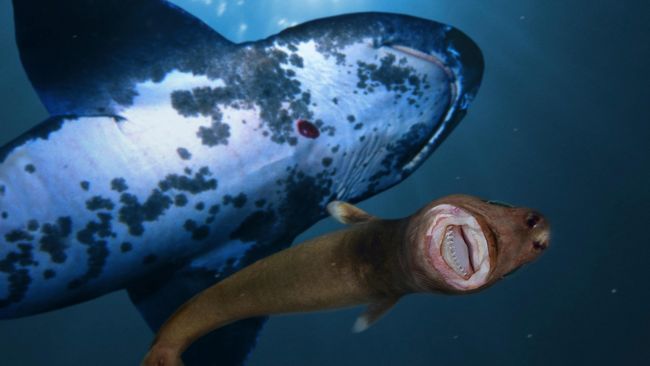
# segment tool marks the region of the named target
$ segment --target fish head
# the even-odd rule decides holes
[[[540,256],[549,245],[550,233],[550,225],[541,213],[528,208],[516,207],[494,201],[488,201],[465,195],[453,195],[436,200],[417,213],[411,220],[410,234],[414,249],[409,256],[414,263],[418,275],[415,280],[427,288],[447,293],[465,293],[479,290],[487,287]]]
[[[301,115],[295,117],[296,147],[305,166],[329,171],[333,177],[336,199],[355,202],[380,192],[398,183],[416,169],[453,129],[465,113],[479,86],[483,70],[483,59],[480,50],[471,39],[453,27],[432,21],[403,15],[378,13],[361,13],[317,20],[287,29],[269,41],[288,56],[284,68],[298,83],[308,103]]]

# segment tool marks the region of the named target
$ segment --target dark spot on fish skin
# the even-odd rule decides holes
[[[363,128],[363,123],[357,123],[354,127],[355,130],[359,130]]]
[[[187,175],[191,175],[192,173],[192,169],[188,167],[184,168],[184,173]]]
[[[370,92],[375,91],[372,88],[382,85],[388,90],[402,93],[406,93],[409,89],[406,85],[407,83],[412,87],[411,91],[413,95],[421,96],[420,83],[415,81],[418,77],[414,75],[415,71],[413,68],[400,65],[395,62],[396,58],[394,54],[388,54],[380,59],[380,65],[370,64],[360,61],[357,62],[357,74],[359,81],[357,85],[359,88],[368,90]]]
[[[187,220],[186,220],[183,226],[183,228],[187,231],[192,231],[197,228],[197,223],[193,220],[189,219]]]
[[[192,240],[198,241],[206,239],[209,235],[209,227],[205,225],[199,226],[195,221],[190,219],[185,222],[183,227],[187,231],[192,233]]]
[[[355,122],[356,120],[356,118],[352,115],[348,115],[347,118],[347,120],[351,123]]]
[[[196,194],[211,190],[217,189],[217,179],[206,179],[206,176],[212,175],[208,169],[202,169],[194,175],[194,178],[172,174],[168,175],[165,179],[159,182],[159,188],[164,192],[174,189],[181,191],[185,191],[194,194]]]
[[[179,156],[182,160],[190,160],[192,156],[192,155],[186,148],[180,147],[177,150],[177,152]]]
[[[266,200],[264,199],[260,199],[256,201],[254,202],[256,203],[254,203],[256,207],[260,208],[264,206],[266,204]]]
[[[32,164],[26,164],[24,170],[25,168],[25,171],[31,174],[35,172],[36,170],[35,166]]]
[[[334,126],[329,125],[321,128],[319,129],[323,132],[328,134],[327,135],[331,137],[335,135],[336,129]]]
[[[297,67],[302,68],[304,67],[303,58],[294,53],[290,56],[289,60],[292,65]]]
[[[111,189],[119,193],[122,193],[128,190],[128,186],[125,179],[123,178],[116,178],[111,181]]]
[[[338,97],[337,99],[336,97],[332,99],[332,102],[336,105],[338,105]]]
[[[263,135],[269,137],[273,143],[294,145],[298,142],[293,135],[294,129],[293,122],[300,118],[310,119],[313,115],[305,95],[309,90],[302,90],[300,82],[295,79],[296,73],[292,70],[286,70],[284,66],[291,62],[299,64],[300,60],[296,57],[291,57],[284,51],[262,44],[257,44],[237,52],[231,61],[220,64],[220,69],[213,77],[223,79],[226,86],[211,88],[196,88],[189,90],[180,90],[172,93],[172,104],[179,114],[186,116],[213,116],[213,122],[222,122],[221,108],[231,107],[250,110],[257,109],[262,123],[261,130]],[[214,124],[211,129],[204,127],[199,132],[207,143],[214,134],[208,130],[214,129]]]
[[[332,164],[333,160],[333,159],[329,157],[326,157],[322,159],[322,162],[323,166],[328,167]]]
[[[337,153],[339,151],[340,147],[340,145],[335,145],[337,146],[332,147],[331,151],[333,152],[331,153]]]
[[[8,213],[5,211],[4,210],[1,214],[2,219],[7,219],[8,217]]]
[[[228,145],[228,139],[230,136],[230,125],[217,121],[213,121],[211,127],[200,127],[197,135],[202,141],[203,145],[207,146],[212,147],[219,145]]]
[[[312,123],[306,120],[298,120],[297,124],[298,132],[303,136],[307,138],[314,139],[319,137],[320,133],[319,129]]]
[[[247,202],[247,198],[245,194],[241,193],[233,198],[231,195],[225,195],[223,198],[223,205],[227,205],[232,203],[235,208],[242,208],[245,204]]]
[[[184,207],[188,202],[187,196],[183,194],[179,194],[175,196],[174,204],[178,207]]]
[[[150,255],[145,256],[142,262],[142,263],[146,265],[151,264],[152,264],[157,261],[157,256],[153,254],[148,254]]]
[[[133,246],[130,242],[124,242],[120,245],[120,249],[122,253],[126,253],[132,250]]]
[[[37,220],[31,219],[33,220],[29,220],[27,224],[27,229],[30,231],[36,231],[38,230],[40,225],[39,224]]]
[[[285,197],[278,209],[278,215],[283,221],[288,223],[297,222],[310,222],[317,219],[322,216],[323,212],[322,205],[323,201],[332,199],[333,195],[330,189],[333,183],[332,179],[323,174],[319,174],[315,176],[309,176],[293,167],[286,179],[281,183],[284,185]],[[306,227],[293,227],[298,232],[304,231]]]
[[[86,201],[86,205],[87,209],[91,211],[95,211],[104,209],[109,211],[114,209],[115,205],[114,204],[111,200],[106,198],[102,198],[101,196],[95,196],[90,199]]]
[[[6,307],[13,303],[20,302],[24,297],[33,279],[29,275],[28,269],[14,269],[10,271],[4,271],[0,268],[0,272],[5,272],[9,274],[8,278],[9,286],[9,294],[4,298],[0,298],[0,308]],[[6,260],[0,261],[0,267],[4,266],[1,262],[7,261]]]
[[[85,274],[69,282],[68,289],[76,289],[84,285],[90,280],[99,276],[102,272],[106,262],[106,259],[110,253],[107,247],[107,241],[103,239],[116,236],[112,229],[111,223],[113,216],[107,213],[98,213],[99,222],[95,221],[88,222],[85,228],[77,232],[77,240],[84,245],[88,246],[86,252],[88,256],[87,263],[88,267]]]
[[[88,191],[90,186],[90,183],[87,181],[81,181],[80,184],[81,188],[85,191]]]
[[[154,189],[145,202],[141,204],[136,196],[126,193],[122,194],[120,201],[123,205],[119,211],[119,221],[127,225],[129,229],[129,233],[134,236],[141,236],[144,232],[143,222],[151,222],[156,220],[172,205],[172,200],[158,189]]]
[[[243,220],[239,227],[230,234],[231,239],[241,240],[243,242],[255,241],[272,231],[273,226],[276,222],[276,214],[271,210],[264,211],[255,211]]]
[[[65,243],[65,239],[69,237],[72,232],[72,219],[69,217],[60,217],[55,224],[45,223],[42,225],[41,230],[42,236],[40,240],[40,245],[39,249],[49,254],[53,262],[58,263],[64,263],[67,258],[65,251],[68,247]]]
[[[0,196],[4,196],[6,192],[6,186],[4,185],[0,185]]]
[[[196,210],[200,211],[204,210],[205,206],[205,203],[204,202],[200,202],[196,204],[195,207]]]
[[[171,97],[172,107],[182,116],[186,117],[199,116],[197,111],[198,107],[194,99],[191,91],[183,90],[171,92]]]
[[[8,242],[12,243],[20,241],[32,241],[34,238],[31,234],[25,231],[19,229],[15,229],[5,235],[5,240]]]
[[[20,251],[20,255],[18,258],[18,264],[23,267],[32,266],[37,266],[39,262],[35,262],[32,254],[33,246],[27,243],[21,243],[17,245]]]
[[[77,232],[77,240],[81,243],[88,245],[94,244],[96,237],[105,238],[113,236],[112,228],[110,223],[112,219],[111,215],[107,213],[98,213],[97,216],[101,222],[93,221],[88,222],[85,228]]]
[[[55,277],[56,276],[56,272],[55,271],[51,269],[48,269],[43,272],[43,278],[46,279],[50,279]]]
[[[208,212],[212,215],[216,215],[220,210],[220,206],[219,204],[215,204],[210,207]]]
[[[4,259],[0,260],[0,272],[8,274],[8,295],[4,298],[0,298],[0,308],[6,307],[13,303],[20,302],[24,297],[32,281],[29,271],[23,267],[35,266],[38,265],[33,259],[32,251],[34,247],[25,243],[21,243],[17,245],[18,252],[14,251],[7,253]]]

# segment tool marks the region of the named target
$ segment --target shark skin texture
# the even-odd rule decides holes
[[[360,13],[313,20],[255,42],[234,44],[182,9],[162,0],[65,1],[19,0],[13,1],[17,43],[25,70],[51,117],[0,148],[0,318],[28,316],[85,301],[124,288],[154,332],[184,301],[251,263],[290,246],[295,237],[326,215],[326,205],[335,199],[355,203],[385,190],[405,179],[433,152],[464,116],[480,85],[484,64],[480,50],[466,35],[451,26],[405,15],[381,13]],[[203,365],[218,360],[220,365],[241,365],[254,346],[265,317],[235,322],[201,339],[184,354],[185,365]]]

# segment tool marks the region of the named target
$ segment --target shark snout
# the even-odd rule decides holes
[[[526,229],[530,231],[530,236],[532,240],[531,244],[534,250],[539,251],[543,251],[548,247],[550,238],[550,226],[548,222],[544,216],[538,212],[530,210],[525,217],[525,224]]]

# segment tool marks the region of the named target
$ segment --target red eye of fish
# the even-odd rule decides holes
[[[319,137],[320,133],[318,128],[312,123],[306,120],[298,120],[297,124],[298,132],[303,136],[307,138],[314,139],[318,137]]]

